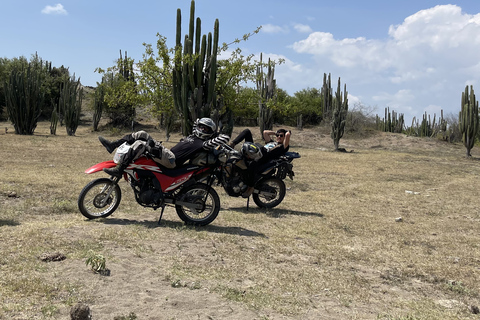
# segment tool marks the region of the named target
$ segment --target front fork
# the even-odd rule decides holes
[[[102,207],[106,205],[110,196],[114,189],[114,188],[118,183],[121,178],[122,177],[115,177],[111,176],[110,179],[113,182],[108,185],[107,185],[102,189],[101,194],[105,194],[100,204]]]

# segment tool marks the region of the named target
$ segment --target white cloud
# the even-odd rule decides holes
[[[301,24],[296,24],[293,26],[296,31],[302,33],[311,33],[312,31],[311,27],[307,25]]]
[[[267,25],[262,25],[262,27],[261,31],[267,33],[273,34],[274,33],[288,33],[288,27],[283,27],[275,25],[269,24],[265,24]]]
[[[57,4],[53,6],[48,5],[43,9],[42,9],[41,13],[46,14],[65,15],[69,14],[68,13],[64,8],[62,4]]]
[[[387,106],[396,107],[395,111],[409,113],[418,117],[425,111],[444,109],[448,112],[456,112],[457,105],[466,82],[480,83],[480,66],[478,54],[480,50],[480,14],[473,15],[462,12],[461,8],[455,5],[440,5],[432,8],[420,11],[408,17],[400,25],[390,26],[387,39],[368,39],[364,37],[337,39],[330,33],[317,31],[310,33],[308,37],[293,44],[292,48],[298,53],[311,55],[315,64],[314,69],[320,69],[320,73],[331,72],[333,78],[340,76],[352,93],[359,97],[374,102],[381,102],[380,109]],[[313,81],[318,82],[317,77]]]

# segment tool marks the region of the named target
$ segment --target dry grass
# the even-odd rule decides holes
[[[48,123],[40,123],[34,136],[16,136],[8,123],[0,123],[0,127],[10,127],[8,134],[0,133],[2,179],[0,183],[0,319],[66,319],[71,306],[78,302],[89,303],[95,320],[134,314],[141,319],[479,319],[470,308],[479,305],[480,240],[478,198],[480,164],[477,147],[473,149],[473,159],[465,159],[463,146],[390,134],[372,134],[364,138],[345,137],[340,144],[354,153],[332,153],[332,141],[322,129],[293,130],[292,149],[301,153],[303,157],[294,161],[295,179],[286,181],[288,189],[284,202],[276,209],[265,211],[252,206],[247,211],[245,199],[228,197],[218,188],[222,203],[221,215],[209,226],[200,228],[184,227],[173,208],[167,208],[161,226],[155,223],[160,213],[137,206],[127,185],[122,182],[123,200],[118,210],[108,219],[88,221],[77,211],[76,200],[82,187],[97,176],[87,176],[82,172],[93,164],[110,158],[87,126],[80,127],[76,137],[68,137],[59,127],[57,136],[48,136]],[[103,255],[111,276],[94,274],[85,263],[90,251]],[[63,252],[67,257],[65,261],[45,263],[37,258],[44,252]],[[163,134],[149,127],[148,131],[160,139]],[[179,137],[175,136],[165,145],[172,146]]]

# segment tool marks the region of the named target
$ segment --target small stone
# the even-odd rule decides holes
[[[66,256],[63,254],[59,252],[55,252],[51,253],[44,253],[41,255],[40,255],[39,259],[45,262],[58,261],[62,261],[66,259]]]
[[[92,318],[90,309],[88,305],[81,303],[77,304],[71,308],[70,312],[71,320],[91,320]]]
[[[403,222],[403,218],[401,217],[399,217],[394,220],[397,222]]]
[[[7,196],[11,198],[15,198],[17,197],[17,193],[15,191],[12,191],[8,192]]]
[[[478,306],[472,305],[470,308],[472,313],[475,314],[480,314],[480,310]]]

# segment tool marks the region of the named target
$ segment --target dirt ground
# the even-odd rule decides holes
[[[298,315],[286,315],[274,310],[258,310],[253,307],[222,297],[219,293],[208,290],[207,285],[197,288],[195,283],[180,283],[176,286],[172,284],[172,279],[164,276],[173,268],[173,263],[166,260],[179,254],[179,248],[184,259],[203,259],[206,265],[219,244],[212,240],[210,244],[203,241],[200,247],[198,237],[182,238],[182,223],[167,216],[164,223],[158,226],[153,217],[159,214],[144,210],[132,217],[120,211],[101,223],[90,223],[78,214],[69,227],[51,231],[56,219],[71,219],[70,217],[48,216],[37,216],[21,223],[36,225],[45,223],[45,232],[53,233],[65,242],[75,242],[86,237],[95,237],[102,238],[102,233],[121,233],[123,227],[137,225],[148,228],[151,234],[142,241],[141,245],[129,246],[127,241],[117,246],[114,241],[105,241],[103,251],[110,253],[107,267],[112,272],[108,275],[94,274],[77,259],[68,258],[62,261],[48,262],[48,270],[44,277],[53,283],[59,278],[72,284],[81,284],[82,292],[95,320],[112,320],[116,316],[123,320],[140,319],[144,320],[183,319],[213,320],[228,319],[234,320],[245,319],[271,320],[290,319],[376,319],[375,304],[382,304],[386,301],[372,301],[371,305],[358,306],[355,312],[325,296],[319,296],[312,304],[318,306]],[[444,146],[448,143],[435,139],[424,139],[389,133],[372,133],[359,136],[347,136],[342,139],[340,145],[348,152],[356,152],[369,149],[378,149],[417,152],[427,152]],[[293,132],[291,143],[293,152],[296,148],[318,149],[324,151],[333,151],[333,142],[327,131],[318,128],[306,129],[301,131],[291,128]],[[252,231],[234,227],[212,226],[208,231],[214,233],[233,232],[240,238],[253,237]],[[464,153],[463,145],[449,145],[441,152]],[[229,199],[226,209],[244,206],[245,202],[241,199]],[[54,318],[61,319],[69,319],[70,308],[61,308]],[[392,297],[406,295],[410,292],[399,289]],[[173,136],[167,146],[178,140],[179,136]],[[382,288],[379,282],[378,292],[391,289]],[[238,134],[244,128],[236,128],[234,134]],[[473,155],[478,156],[477,149],[472,150]],[[136,317],[127,318],[132,311]],[[13,319],[23,319],[21,314]],[[236,279],[242,279],[243,275],[239,274]],[[429,288],[425,285],[424,292],[428,292]],[[368,277],[367,269],[363,276]],[[257,139],[260,134],[254,132]],[[43,319],[40,315],[34,319]]]

